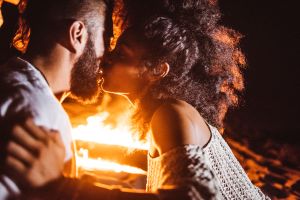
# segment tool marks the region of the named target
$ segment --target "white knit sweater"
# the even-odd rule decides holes
[[[221,194],[217,199],[242,200],[240,199],[255,200],[271,199],[263,194],[260,189],[253,185],[240,164],[233,154],[230,148],[216,128],[210,126],[211,132],[211,138],[208,144],[202,149],[196,145],[186,145],[174,149],[158,157],[154,158],[148,155],[148,166],[147,187],[147,191],[155,191],[168,185],[182,185],[190,184],[194,185],[197,190],[203,190],[198,193],[208,192],[209,193],[218,192],[215,188],[217,187]],[[209,174],[210,170],[212,171],[213,175]],[[210,191],[202,191],[206,189]],[[212,185],[216,184],[216,187]]]

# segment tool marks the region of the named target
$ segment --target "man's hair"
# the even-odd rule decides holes
[[[29,26],[31,33],[28,49],[29,53],[39,54],[43,54],[47,53],[55,41],[59,40],[59,39],[68,28],[71,23],[75,20],[79,20],[84,22],[87,27],[89,34],[92,34],[98,28],[100,24],[98,22],[102,19],[104,20],[105,18],[109,1],[103,0],[29,0],[24,14],[24,17],[28,26]]]

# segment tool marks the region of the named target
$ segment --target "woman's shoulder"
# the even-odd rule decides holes
[[[188,144],[195,144],[200,146],[204,146],[210,138],[210,133],[208,128],[204,120],[195,108],[194,108],[189,104],[183,101],[177,100],[172,100],[164,103],[156,110],[153,116],[151,121],[151,125],[152,139],[160,155],[176,147]]]
[[[197,114],[199,115],[198,111],[191,105],[188,103],[184,101],[175,99],[171,99],[166,101],[165,101],[158,107],[154,113],[153,117],[158,116],[168,117],[172,117],[172,115],[175,119],[176,117],[183,118],[193,115]]]

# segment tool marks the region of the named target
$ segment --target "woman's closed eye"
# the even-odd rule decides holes
[[[112,58],[113,60],[121,62],[125,64],[132,64],[134,61],[135,60],[123,50],[121,49],[118,50],[117,49],[115,53],[114,51]]]
[[[128,59],[126,55],[121,51],[119,52],[118,52],[117,56],[119,60],[123,60],[122,61],[124,60],[124,62],[127,58]]]

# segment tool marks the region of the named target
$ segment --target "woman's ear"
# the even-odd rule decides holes
[[[163,62],[165,63],[162,63],[154,68],[153,71],[153,76],[157,78],[158,79],[160,79],[168,75],[169,71],[170,71],[170,67],[168,63],[167,62]]]
[[[70,50],[74,53],[80,56],[83,52],[87,41],[87,38],[88,36],[86,27],[83,22],[79,21],[74,21],[71,25],[69,29],[69,38]]]
[[[162,72],[161,77],[163,77],[167,76],[170,70],[170,65],[166,62],[164,62],[161,66],[163,74]]]

